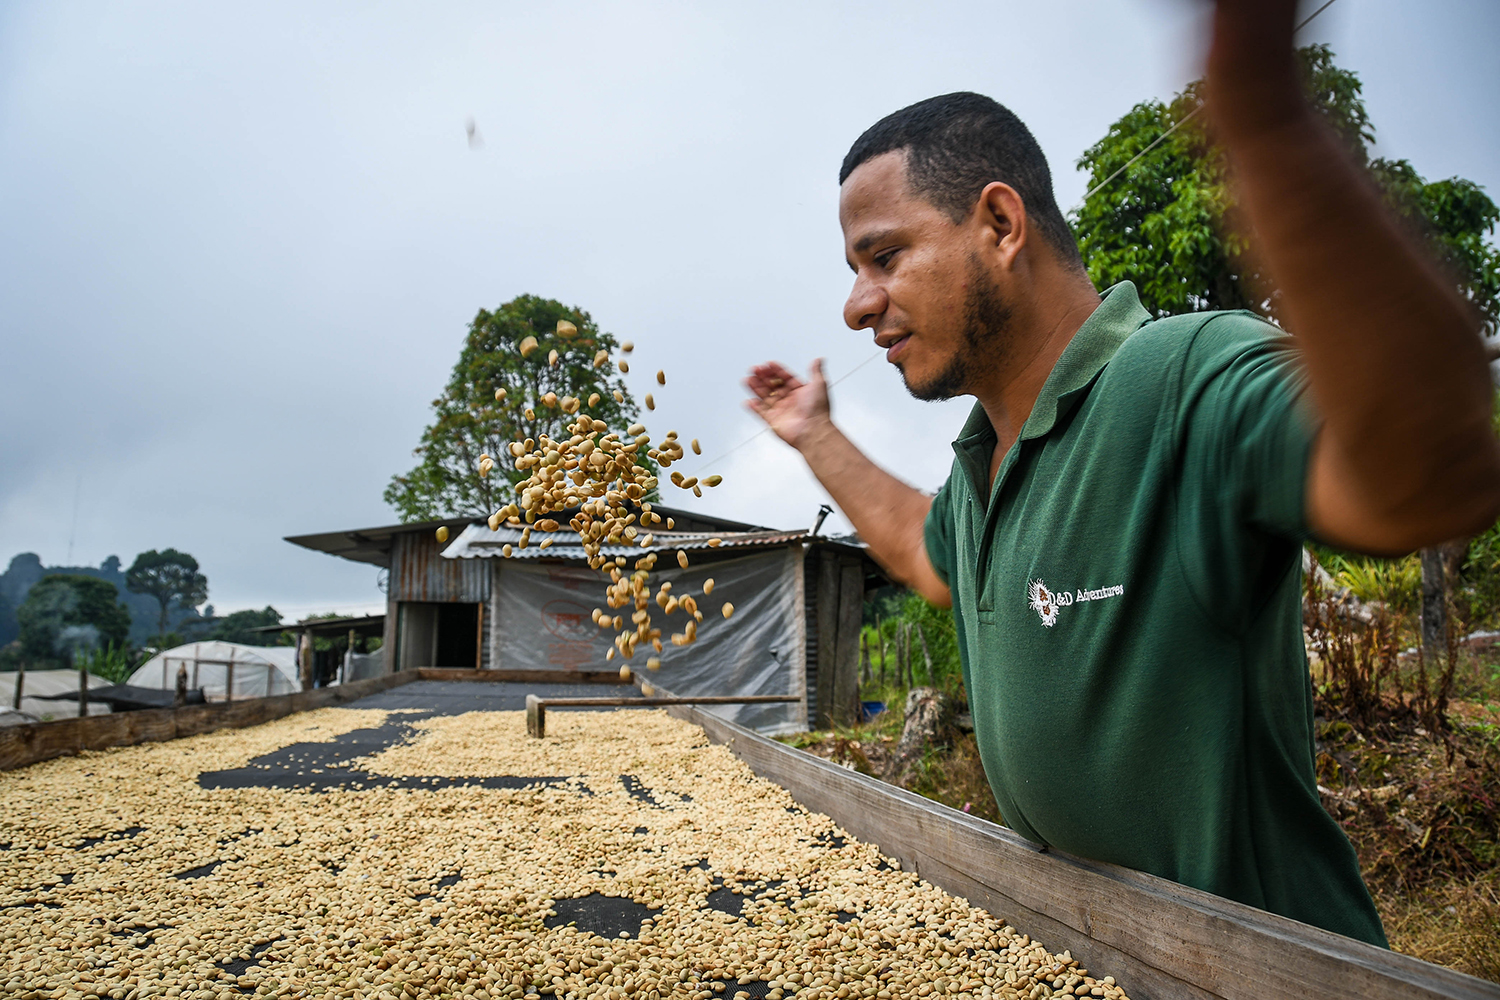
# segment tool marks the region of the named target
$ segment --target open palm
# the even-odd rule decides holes
[[[747,405],[762,418],[781,439],[796,448],[810,428],[829,419],[830,409],[827,385],[824,378],[821,358],[812,362],[807,382],[800,379],[779,363],[771,362],[754,367],[744,384],[753,394]]]

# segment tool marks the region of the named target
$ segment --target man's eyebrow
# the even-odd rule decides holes
[[[873,246],[888,239],[898,231],[894,227],[865,234],[855,242],[852,249],[855,254],[860,254],[866,252]]]

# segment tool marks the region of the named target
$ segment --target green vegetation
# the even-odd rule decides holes
[[[74,656],[102,646],[124,647],[130,625],[129,613],[117,600],[118,592],[112,584],[92,577],[77,575],[50,575],[31,587],[17,612],[20,626],[20,653],[33,662],[66,666]]]
[[[863,700],[883,701],[892,706],[898,706],[912,686],[930,686],[960,700],[964,699],[962,669],[953,617],[949,610],[935,607],[918,594],[902,590],[900,598],[885,605],[885,611],[894,608],[894,616],[879,617],[876,625],[868,625],[862,630],[861,695]]]
[[[208,580],[199,570],[199,563],[191,555],[169,548],[159,552],[155,550],[140,553],[125,574],[127,589],[135,593],[148,595],[158,602],[160,609],[158,632],[165,633],[168,628],[170,610],[174,607],[190,609],[204,602],[208,595]]]
[[[83,652],[75,658],[74,665],[87,670],[92,675],[103,677],[117,684],[125,683],[139,665],[139,659],[132,656],[129,649],[123,644],[108,644],[108,645]]]
[[[273,632],[256,632],[251,629],[281,624],[282,615],[273,607],[268,605],[262,610],[244,610],[233,612],[217,620],[205,638],[251,645],[267,646],[280,644],[280,634]]]
[[[480,310],[470,325],[468,335],[442,395],[433,402],[434,420],[424,431],[415,452],[419,464],[403,476],[394,476],[383,495],[405,523],[449,516],[484,516],[513,499],[509,488],[524,478],[502,453],[510,441],[565,436],[568,418],[560,408],[546,406],[540,401],[548,392],[586,400],[595,392],[602,398],[587,411],[621,433],[638,418],[639,409],[613,365],[594,366],[597,351],[615,354],[619,343],[613,335],[600,331],[588,313],[552,300],[524,294],[492,311]],[[499,467],[489,479],[478,475],[478,464],[483,453],[495,458]],[[567,340],[554,333],[561,319],[576,325],[577,335]],[[519,348],[527,336],[536,338],[539,347],[525,358]],[[549,351],[557,350],[557,364],[548,364]],[[495,389],[505,389],[505,399],[495,400]]]
[[[904,706],[911,687],[934,687],[952,699],[953,715],[937,742],[925,748],[905,787],[935,801],[994,822],[1000,822],[1000,814],[987,781],[972,732],[962,722],[968,708],[952,612],[933,606],[919,595],[898,587],[877,592],[866,605],[862,638],[860,699],[885,703],[887,710],[854,726],[787,737],[785,742],[870,775],[890,781],[890,764],[904,725]]]
[[[1088,172],[1090,189],[1104,182],[1176,125],[1178,129],[1127,168],[1072,214],[1071,222],[1091,278],[1101,288],[1127,279],[1136,282],[1143,304],[1157,316],[1205,310],[1247,308],[1275,319],[1278,292],[1247,253],[1247,242],[1235,226],[1223,155],[1210,141],[1202,116],[1189,118],[1201,104],[1202,82],[1197,80],[1169,102],[1143,101],[1114,123],[1106,136],[1083,153],[1076,166]],[[1487,237],[1500,219],[1500,210],[1477,184],[1457,177],[1428,183],[1407,160],[1371,159],[1369,148],[1376,132],[1361,97],[1362,84],[1355,73],[1339,68],[1328,45],[1312,45],[1299,50],[1310,99],[1341,136],[1398,213],[1428,238],[1429,245],[1453,275],[1460,292],[1474,305],[1491,335],[1500,319],[1500,252]]]

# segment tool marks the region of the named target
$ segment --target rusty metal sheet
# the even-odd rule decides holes
[[[394,601],[479,603],[487,600],[490,592],[490,575],[486,564],[475,560],[441,558],[441,546],[429,531],[400,533],[393,538],[389,584],[389,598]]]

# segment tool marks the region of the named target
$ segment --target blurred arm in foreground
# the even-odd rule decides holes
[[[1283,295],[1282,311],[1304,355],[1314,404],[1323,422],[1310,462],[1306,506],[1309,526],[1318,537],[1332,544],[1377,554],[1396,554],[1483,530],[1500,514],[1500,448],[1491,431],[1492,392],[1478,317],[1382,202],[1376,189],[1304,99],[1293,47],[1297,0],[1218,0],[1206,75],[1208,107],[1216,138],[1227,151],[1239,209],[1249,226],[1251,244]]]
[[[748,403],[782,440],[796,449],[871,550],[872,554],[895,578],[942,608],[951,605],[949,589],[935,571],[927,555],[923,527],[932,499],[873,464],[831,421],[828,391],[820,359],[813,362],[808,380],[803,382],[777,362],[755,367],[746,382],[754,397]]]

